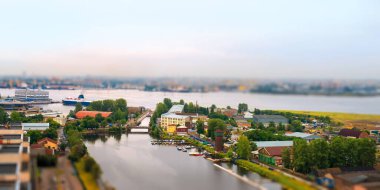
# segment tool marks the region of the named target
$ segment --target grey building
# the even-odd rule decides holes
[[[281,123],[281,124],[286,125],[290,122],[289,121],[286,117],[279,115],[254,115],[253,117],[253,121],[257,123],[261,123],[265,125],[264,126],[268,127],[270,123],[273,122],[277,125]]]

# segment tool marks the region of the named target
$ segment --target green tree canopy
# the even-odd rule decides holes
[[[219,119],[209,119],[208,122],[208,132],[207,136],[213,138],[211,139],[215,139],[215,130],[219,129],[225,131],[226,129],[226,124],[223,120]]]
[[[250,142],[246,136],[245,135],[241,135],[238,140],[237,145],[237,151],[236,151],[238,156],[242,159],[249,160],[249,158],[251,154],[251,149]]]

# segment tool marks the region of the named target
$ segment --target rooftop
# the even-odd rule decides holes
[[[310,136],[314,134],[304,133],[299,132],[295,132],[293,133],[284,134],[287,136],[292,137],[305,138]]]
[[[282,146],[278,147],[269,147],[263,148],[267,151],[268,155],[273,156],[281,156],[282,152],[286,147]]]
[[[22,126],[25,127],[49,127],[49,123],[22,123]]]
[[[293,141],[255,141],[254,143],[256,144],[258,148],[269,147],[289,147],[293,146]]]
[[[349,137],[354,137],[359,138],[359,137],[361,133],[361,131],[350,129],[341,129],[341,131],[339,133],[340,136]]]
[[[94,117],[92,118],[96,117],[97,114],[101,114],[102,116],[102,117],[106,118],[110,116],[112,113],[113,112],[108,112],[92,111],[80,111],[76,113],[76,118],[81,119],[85,118],[86,117]]]
[[[176,115],[178,114],[167,112],[169,113],[162,114],[161,117],[171,118],[180,119],[185,119],[189,117],[190,116],[182,115]]]
[[[184,105],[173,105],[168,112],[169,113],[174,113],[183,112],[184,108]]]

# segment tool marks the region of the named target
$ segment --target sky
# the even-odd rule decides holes
[[[295,78],[316,79],[380,79],[380,4],[379,0],[286,0],[225,0],[122,0],[64,0],[60,1],[18,0],[0,1],[0,76],[22,74],[44,76],[87,76],[132,77],[215,77],[289,79]]]

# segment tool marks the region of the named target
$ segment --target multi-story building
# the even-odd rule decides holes
[[[27,190],[31,189],[30,180],[30,159],[29,155],[30,151],[29,144],[29,138],[25,136],[21,125],[16,125],[12,126],[8,125],[0,125],[0,189],[4,189]]]
[[[160,124],[162,128],[166,129],[169,125],[184,126],[187,124],[185,123],[190,121],[190,117],[185,115],[178,115],[174,113],[164,113],[166,114],[162,114],[161,117]]]

